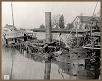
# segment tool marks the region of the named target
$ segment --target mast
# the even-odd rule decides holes
[[[12,2],[11,1],[11,5],[12,17],[12,21],[14,27],[14,19],[13,8]]]
[[[12,60],[12,64],[11,69],[10,80],[12,80],[13,70],[13,66],[14,62],[13,53],[12,54],[11,52]],[[13,9],[12,3],[11,1],[11,6],[12,18],[13,28],[14,26],[14,22]],[[12,51],[13,52],[14,48]]]

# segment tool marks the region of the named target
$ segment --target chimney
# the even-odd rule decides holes
[[[52,37],[51,32],[52,28],[51,27],[51,12],[45,12],[45,20],[46,32],[46,42],[48,43],[52,41]]]

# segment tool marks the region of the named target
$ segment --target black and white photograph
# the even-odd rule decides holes
[[[100,53],[101,47],[100,21],[102,19],[100,18],[101,14],[100,10],[101,2],[98,0],[95,1],[41,1],[32,1],[34,2],[28,1],[21,1],[23,2],[17,1],[2,1],[1,4],[2,8],[1,14],[2,12],[2,30],[1,37],[2,43],[1,48],[2,52],[1,57],[2,77],[1,75],[2,80],[99,80],[101,79],[100,74],[101,76],[101,51]]]

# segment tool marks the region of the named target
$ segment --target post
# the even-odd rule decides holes
[[[76,36],[77,40],[76,38],[77,44],[76,44],[78,48],[78,26],[77,28],[78,24],[77,22],[76,24]]]
[[[52,39],[51,34],[51,12],[45,12],[45,18],[46,32],[46,42],[48,43],[52,41],[51,37]],[[48,58],[47,59],[45,62],[45,68],[44,79],[46,80],[50,80],[50,76],[51,68],[51,60],[52,59]]]

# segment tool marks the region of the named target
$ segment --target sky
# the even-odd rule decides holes
[[[71,23],[75,18],[75,17],[80,15],[87,16],[92,16],[92,14],[94,10],[96,3],[96,2],[70,2],[66,1],[68,2],[12,2],[13,7],[14,21],[14,25],[18,28],[24,28],[28,29],[33,28],[38,28],[41,24],[45,24],[45,12],[51,12],[51,15],[52,17],[56,15],[62,14],[64,15],[64,19],[66,24],[69,23]],[[11,6],[11,2],[2,2],[2,27],[3,27],[7,24],[12,24],[12,15]],[[100,13],[100,3],[99,1],[96,9],[95,14]]]

